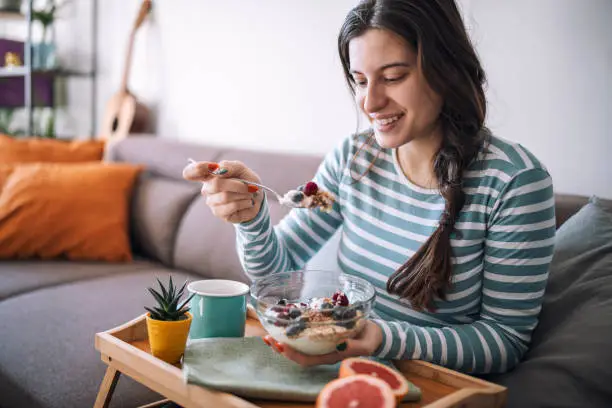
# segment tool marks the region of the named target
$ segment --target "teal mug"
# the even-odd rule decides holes
[[[190,311],[193,317],[189,333],[189,339],[194,339],[220,337],[243,337],[245,330],[247,303],[246,297],[249,292],[249,286],[241,282],[229,280],[212,279],[191,282],[188,286],[188,291],[194,295],[190,302]]]

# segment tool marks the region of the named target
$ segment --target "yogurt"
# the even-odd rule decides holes
[[[266,327],[266,329],[271,336],[277,341],[287,345],[305,354],[312,355],[320,355],[330,353],[336,350],[336,345],[342,341],[337,342],[331,339],[325,339],[313,340],[306,336],[299,336],[296,338],[290,338],[285,335],[285,329],[271,324]],[[307,329],[302,333],[305,333]]]
[[[338,290],[332,298],[313,298],[306,302],[290,303],[282,299],[278,304],[270,307],[261,316],[263,326],[276,341],[283,343],[305,354],[312,355],[319,355],[333,352],[337,345],[354,336],[362,329],[364,322],[362,311],[349,306],[348,297]]]

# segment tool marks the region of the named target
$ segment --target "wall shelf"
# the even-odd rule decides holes
[[[87,77],[85,78],[93,77],[96,75],[95,71],[80,71],[72,70],[56,69],[51,70],[31,70],[32,75],[51,75],[59,77]],[[28,68],[20,66],[21,67],[9,67],[11,68],[0,67],[0,78],[13,77],[23,77],[29,74]]]
[[[26,18],[26,16],[18,12],[14,12],[0,11],[0,19],[7,20],[22,20]]]
[[[0,68],[0,78],[15,77],[22,77],[28,75],[28,69],[25,67],[20,67],[14,67],[6,68],[4,67]]]
[[[24,78],[24,106],[26,113],[26,134],[32,135],[33,127],[33,77],[46,76],[61,78],[81,78],[91,80],[91,124],[90,137],[94,138],[96,131],[96,108],[97,90],[96,86],[97,48],[97,20],[98,0],[92,0],[91,25],[92,29],[91,38],[91,69],[81,71],[77,69],[66,69],[62,68],[54,69],[32,69],[32,23],[33,25],[32,13],[34,0],[24,0],[25,8],[25,13],[15,12],[0,12],[0,20],[9,20],[22,21],[27,24],[27,34],[23,43],[24,48],[23,53],[23,66],[11,67],[0,67],[0,78]]]

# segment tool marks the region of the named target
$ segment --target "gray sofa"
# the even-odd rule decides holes
[[[154,283],[155,277],[165,277],[171,273],[177,280],[213,278],[229,278],[247,282],[234,251],[234,228],[214,218],[199,196],[199,185],[181,180],[181,173],[188,157],[203,160],[218,161],[224,159],[241,160],[253,167],[269,185],[284,191],[311,178],[320,162],[320,157],[287,155],[186,144],[150,137],[133,137],[118,143],[107,152],[107,160],[145,164],[147,170],[140,178],[134,191],[131,212],[131,229],[133,248],[137,258],[130,265],[87,262],[0,261],[0,408],[43,407],[87,407],[93,405],[105,368],[94,348],[94,334],[121,324],[144,312],[143,306],[152,303],[146,288]],[[121,377],[110,407],[131,407],[154,401],[160,397],[125,377]],[[586,197],[558,196],[558,222],[562,222],[588,201]],[[520,396],[530,391],[511,387],[509,400],[513,406],[526,406]],[[278,221],[286,212],[272,202],[270,206],[273,220]],[[333,249],[332,242],[313,263],[324,263]],[[494,380],[512,384],[511,373]],[[521,387],[530,387],[523,380]],[[580,392],[592,392],[588,387]]]

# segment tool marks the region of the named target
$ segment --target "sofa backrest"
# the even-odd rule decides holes
[[[131,230],[133,247],[136,254],[157,260],[167,266],[193,272],[209,278],[228,278],[247,282],[235,251],[235,232],[232,226],[214,217],[200,195],[200,184],[182,180],[182,171],[190,158],[205,161],[237,160],[242,161],[258,173],[264,183],[280,191],[286,191],[312,178],[322,158],[318,156],[284,154],[184,143],[147,135],[125,139],[111,145],[106,154],[106,160],[144,164],[147,170],[141,175],[134,191],[131,213]],[[559,226],[587,202],[588,197],[572,195],[556,195],[557,226]],[[288,212],[274,201],[270,200],[272,223],[277,222]],[[333,248],[326,250],[328,259],[333,257],[334,252]]]

